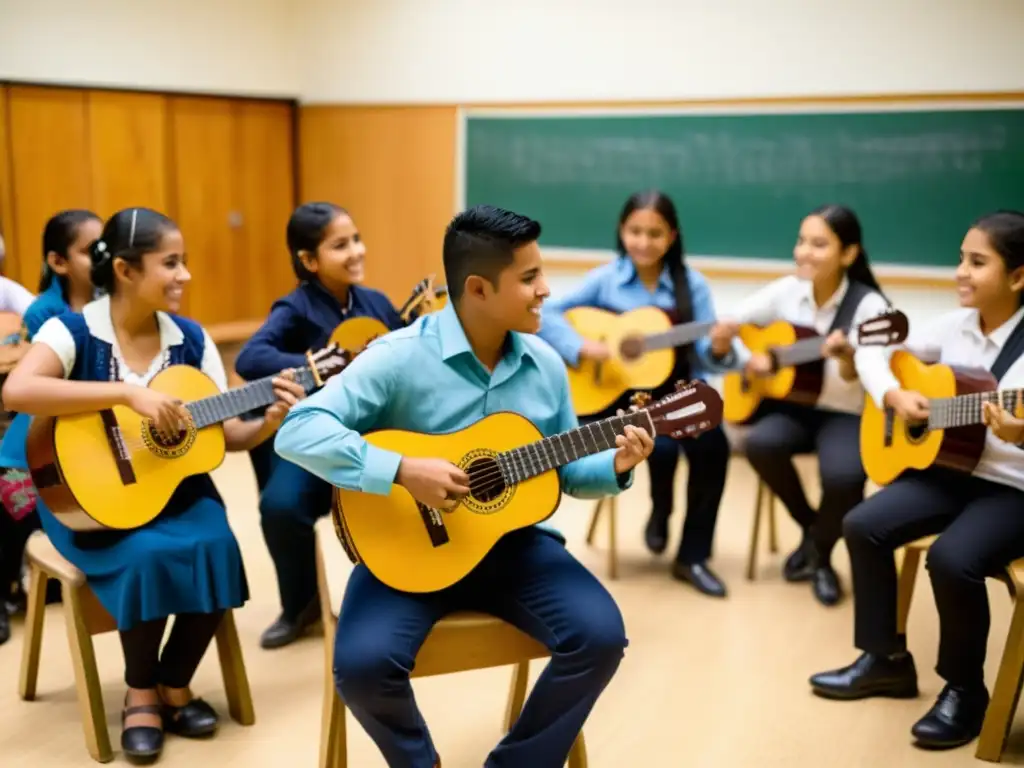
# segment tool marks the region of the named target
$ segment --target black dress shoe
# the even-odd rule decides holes
[[[125,707],[122,713],[122,726],[121,745],[123,753],[128,760],[136,764],[147,764],[153,762],[161,754],[164,743],[164,734],[161,728],[150,726],[142,726],[124,727],[124,723],[127,717],[136,714],[147,714],[162,715],[162,709],[158,704]]]
[[[676,562],[672,568],[672,574],[676,579],[690,583],[700,592],[713,597],[726,597],[726,588],[722,581],[715,575],[705,563],[687,564]]]
[[[851,700],[879,696],[898,698],[914,698],[918,693],[916,669],[912,656],[908,653],[903,653],[895,659],[864,652],[853,664],[843,668],[816,674],[809,679],[813,692],[825,698]]]
[[[161,713],[163,717],[164,727],[169,732],[188,738],[199,738],[211,735],[216,731],[219,719],[214,709],[206,702],[200,698],[193,698],[189,703],[181,707],[164,704]]]
[[[295,620],[289,620],[283,614],[261,634],[260,646],[265,649],[273,649],[283,647],[290,644],[300,638],[306,630],[316,624],[320,617],[320,609],[319,600],[315,598],[310,603]]]
[[[645,542],[647,547],[653,554],[658,555],[662,554],[666,550],[668,539],[668,525],[669,515],[663,513],[655,509],[651,514],[647,523],[645,531]]]
[[[805,534],[800,544],[784,561],[783,572],[784,579],[789,582],[799,582],[811,580],[814,570],[815,555],[813,541]]]
[[[835,606],[844,595],[836,573],[831,566],[823,566],[815,569],[812,578],[812,591],[819,602],[826,606]]]
[[[912,727],[911,732],[919,746],[932,749],[948,749],[961,746],[974,740],[980,733],[989,701],[989,695],[984,686],[968,689],[946,685],[927,714]]]
[[[4,644],[10,637],[10,624],[8,612],[6,606],[0,603],[0,645]]]

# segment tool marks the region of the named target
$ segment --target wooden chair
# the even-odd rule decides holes
[[[515,664],[504,721],[504,731],[510,730],[520,713],[526,699],[530,660],[549,657],[547,648],[509,624],[488,615],[473,613],[457,613],[443,619],[434,627],[417,655],[412,677],[424,677]],[[319,767],[324,768],[347,768],[346,708],[336,689],[333,672],[334,638],[337,622],[332,606],[321,544],[317,536],[316,567],[324,633],[325,670]],[[568,762],[569,768],[588,768],[584,737],[581,731],[573,745]]]
[[[992,762],[1000,762],[1017,707],[1024,682],[1024,558],[1010,564],[1003,573],[994,576],[1006,584],[1014,606],[1006,642],[975,754],[977,759]],[[901,634],[905,633],[920,557],[938,537],[929,536],[908,544],[904,549],[899,576],[897,614],[897,629]]]
[[[19,689],[22,700],[31,701],[35,699],[45,611],[46,586],[49,579],[60,580],[70,653],[73,663],[77,695],[82,715],[87,749],[94,760],[103,763],[113,759],[93,645],[92,636],[116,630],[116,623],[86,584],[84,575],[60,555],[43,532],[37,531],[29,539],[25,550],[31,571]],[[232,612],[227,610],[216,634],[216,643],[231,718],[243,725],[252,725],[255,721],[254,709],[240,645]]]
[[[586,537],[587,546],[592,546],[596,533],[597,526],[603,512],[607,512],[608,547],[607,551],[608,563],[608,578],[614,580],[618,575],[617,552],[617,496],[609,496],[598,500],[594,508]]]

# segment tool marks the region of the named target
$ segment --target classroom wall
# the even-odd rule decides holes
[[[0,0],[0,80],[135,88],[157,90],[295,97],[301,91],[295,36],[298,20],[295,3],[285,0],[144,0]]]

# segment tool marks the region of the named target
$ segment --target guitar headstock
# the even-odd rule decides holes
[[[654,402],[649,403],[642,408],[650,417],[657,435],[667,435],[674,438],[695,437],[716,427],[721,423],[723,412],[723,400],[715,389],[703,381],[696,380],[691,382],[677,381],[676,391]]]
[[[907,338],[909,331],[909,321],[907,317],[902,311],[891,308],[887,311],[876,317],[859,324],[857,328],[857,343],[861,346],[885,346],[902,343]]]
[[[408,322],[414,315],[417,317],[434,312],[442,308],[446,302],[447,290],[445,286],[436,286],[435,281],[435,275],[431,274],[417,284],[399,314],[404,321]]]
[[[352,355],[335,344],[332,344],[319,350],[307,354],[308,361],[321,383],[338,374],[351,362]]]

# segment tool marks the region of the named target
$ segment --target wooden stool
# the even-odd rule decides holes
[[[746,578],[751,581],[756,578],[756,564],[758,553],[760,532],[763,512],[768,530],[768,536],[769,552],[773,554],[778,553],[776,506],[776,496],[762,479],[758,476],[758,482],[753,519],[753,523],[747,565]]]
[[[86,584],[84,574],[62,557],[42,531],[36,531],[29,539],[26,547],[30,576],[19,692],[23,700],[30,701],[35,699],[41,647],[47,582],[50,578],[60,580],[70,651],[73,663],[78,701],[82,712],[86,746],[93,759],[99,762],[110,762],[113,757],[105,716],[92,636],[116,630],[116,623]],[[216,634],[216,642],[230,715],[242,725],[252,725],[255,721],[252,699],[233,615],[229,609],[225,614]]]
[[[456,613],[439,621],[428,636],[417,655],[412,677],[424,677],[515,664],[504,722],[506,733],[513,726],[521,711],[526,698],[530,659],[549,657],[547,648],[509,624],[488,615],[473,613]],[[316,550],[316,567],[324,633],[325,668],[319,768],[347,768],[346,708],[336,689],[333,672],[334,638],[337,620],[332,607],[319,535]],[[569,768],[588,768],[584,737],[581,731],[573,745],[568,762]]]
[[[1017,707],[1024,680],[1024,558],[1010,564],[1004,572],[995,576],[1006,584],[1014,604],[1008,635],[975,754],[977,759],[993,762],[1000,762]],[[897,629],[901,634],[905,633],[920,557],[938,537],[929,536],[908,544],[905,548],[899,575]]]
[[[608,548],[607,552],[608,562],[608,578],[613,580],[617,578],[617,496],[609,496],[598,500],[594,508],[586,537],[586,544],[592,546],[599,520],[603,512],[607,511],[608,519],[607,529],[608,533]]]

